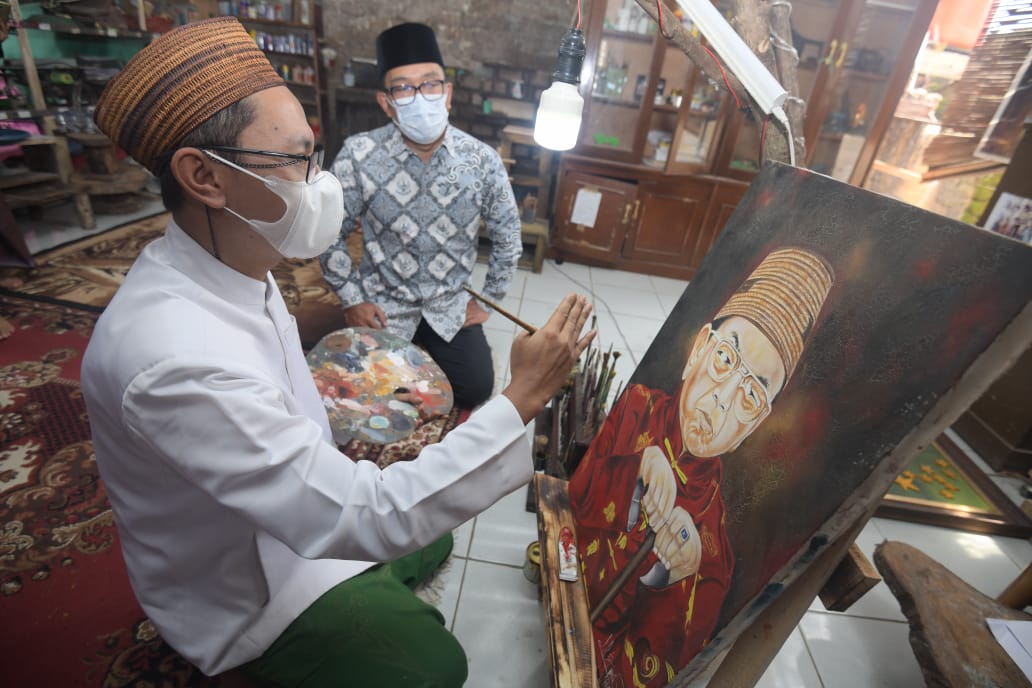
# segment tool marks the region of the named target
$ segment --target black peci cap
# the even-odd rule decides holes
[[[383,79],[388,71],[397,67],[422,63],[436,63],[444,67],[444,63],[432,28],[427,25],[419,23],[403,23],[390,28],[379,34],[376,39],[377,64],[380,78]]]

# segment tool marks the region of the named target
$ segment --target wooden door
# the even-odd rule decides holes
[[[706,216],[697,235],[695,244],[687,264],[690,268],[691,274],[685,278],[689,279],[700,266],[735,210],[748,188],[748,184],[740,183],[729,183],[725,182],[717,185],[710,199],[707,210]]]
[[[638,196],[631,214],[630,228],[622,253],[623,257],[629,260],[677,266],[685,266],[695,250],[700,229],[713,188],[713,184],[695,179],[682,178],[677,180],[644,181],[639,185]]]
[[[829,46],[806,115],[807,164],[813,170],[853,184],[860,184],[867,173],[875,151],[902,94],[938,0],[895,0],[891,3],[880,0],[850,0],[844,6],[840,31]]]
[[[584,260],[596,264],[612,266],[620,261],[620,253],[637,194],[637,184],[570,170],[564,167],[560,175],[558,195],[556,201],[554,221],[555,230],[553,241],[558,257]],[[594,200],[598,201],[597,213],[585,213],[585,208],[591,208]],[[574,213],[575,208],[579,211],[577,217]]]

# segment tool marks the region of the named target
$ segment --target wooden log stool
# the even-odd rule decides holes
[[[69,133],[67,137],[83,146],[89,170],[77,171],[71,177],[76,186],[87,193],[101,212],[114,213],[126,213],[135,211],[142,206],[144,199],[137,194],[145,188],[150,176],[149,172],[142,167],[119,159],[112,141],[105,135],[97,133]]]
[[[928,686],[942,687],[995,686],[1010,688],[1030,685],[1024,675],[996,640],[986,623],[986,619],[1032,620],[1032,616],[982,594],[916,548],[901,542],[888,541],[876,546],[874,561],[889,588],[899,601],[903,612],[910,625],[910,642]]]
[[[24,173],[0,178],[0,188],[10,209],[27,208],[37,216],[42,208],[72,199],[81,226],[85,229],[95,228],[95,218],[89,197],[84,189],[76,183],[72,170],[67,141],[63,136],[39,135],[19,142],[28,168]]]
[[[534,246],[531,268],[534,273],[541,273],[543,268],[543,262],[547,248],[549,231],[548,226],[544,221],[536,221],[534,222],[523,222],[521,228],[522,240],[524,244],[528,244]]]

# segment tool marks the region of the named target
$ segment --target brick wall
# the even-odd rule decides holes
[[[383,3],[354,0],[323,0],[322,14],[325,38],[337,51],[341,62],[352,56],[375,58],[374,37],[381,31],[402,21],[416,21],[428,24],[435,30],[446,65],[475,70],[483,63],[503,64],[550,71],[554,69],[559,42],[568,27],[576,20],[576,0],[399,0]]]

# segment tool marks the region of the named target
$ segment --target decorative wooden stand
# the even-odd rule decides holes
[[[142,167],[118,159],[114,145],[107,136],[97,133],[71,133],[68,138],[79,143],[84,147],[89,170],[74,173],[72,179],[76,186],[87,193],[99,206],[109,212],[130,212],[143,203],[137,194],[144,189],[151,175]]]
[[[1028,603],[1028,570],[997,601],[982,594],[916,548],[901,542],[886,541],[876,548],[874,558],[890,589],[897,598],[910,625],[910,642],[928,685],[959,688],[969,686],[1026,686],[1030,683],[996,640],[986,623],[987,618],[1029,621],[1031,616],[1008,605]]]
[[[829,547],[773,602],[753,620],[724,657],[708,684],[712,688],[728,688],[754,685],[798,623],[818,593],[838,609],[844,609],[880,580],[876,575],[870,578],[873,568],[858,549],[850,547],[864,523],[858,523]],[[598,688],[587,595],[583,582],[559,581],[556,544],[562,527],[574,528],[566,482],[543,474],[536,474],[533,486],[536,494],[541,556],[541,585],[553,688]],[[837,581],[829,582],[838,570]]]
[[[81,225],[85,229],[95,228],[95,221],[91,203],[85,191],[74,182],[67,141],[61,136],[42,135],[29,138],[20,143],[29,170],[24,173],[7,177],[0,177],[0,189],[3,193],[7,204],[12,209],[28,207],[35,209],[72,199]]]

